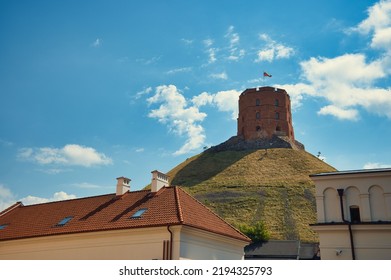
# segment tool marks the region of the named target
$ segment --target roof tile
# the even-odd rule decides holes
[[[128,192],[119,197],[113,194],[54,202],[26,206],[22,204],[14,205],[0,213],[0,225],[7,224],[8,226],[0,231],[0,241],[7,240],[61,234],[79,233],[84,232],[149,227],[181,224],[242,240],[249,241],[247,237],[228,224],[198,201],[178,187],[167,187],[154,194],[147,190]],[[129,218],[142,207],[148,209],[140,218],[134,219]],[[55,226],[63,219],[70,216],[74,217],[69,222],[62,226]]]

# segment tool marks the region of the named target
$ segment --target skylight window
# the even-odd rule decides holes
[[[74,216],[69,216],[65,218],[60,221],[56,226],[63,226],[67,224],[73,217]]]
[[[140,218],[147,210],[147,208],[144,208],[140,209],[134,213],[131,217],[132,218]]]
[[[9,225],[7,224],[4,224],[0,225],[0,230],[4,229]]]

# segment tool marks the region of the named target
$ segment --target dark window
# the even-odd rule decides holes
[[[276,131],[281,131],[281,127],[279,126],[277,126],[276,129]]]
[[[256,112],[256,119],[260,119],[260,112]]]
[[[9,225],[5,224],[2,224],[4,225],[0,225],[0,230],[1,230],[7,227]]]
[[[256,99],[256,106],[260,106],[260,100],[258,99]]]
[[[278,108],[279,104],[279,100],[277,99],[275,99],[275,106],[277,106]]]
[[[279,112],[276,112],[275,115],[275,119],[279,119],[280,117]]]
[[[65,218],[60,221],[56,226],[63,226],[67,224],[73,217],[74,216],[69,216]]]
[[[361,222],[360,215],[359,207],[355,205],[351,206],[350,207],[350,214],[351,222],[354,223],[359,223]]]
[[[259,126],[257,126],[256,129],[256,131],[261,131],[261,127]]]
[[[145,212],[147,211],[147,208],[144,208],[140,209],[134,213],[131,217],[132,218],[140,218],[144,213]]]

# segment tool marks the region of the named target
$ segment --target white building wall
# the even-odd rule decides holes
[[[142,229],[107,231],[77,234],[69,234],[46,237],[32,238],[0,242],[0,259],[30,259],[49,260],[53,259],[68,260],[95,260],[132,259],[136,260],[145,259],[162,259],[163,253],[163,240],[169,240],[169,234],[165,228],[151,228],[149,229]]]
[[[181,239],[182,245],[180,249],[180,259],[186,259],[201,260],[205,259],[206,254],[210,260],[240,260],[244,259],[244,248],[248,243],[227,237],[222,237],[215,234],[195,229],[186,229],[181,232]]]
[[[172,240],[172,259],[198,259],[202,260],[217,259],[243,259],[244,255],[244,247],[248,243],[234,239],[185,226],[171,226],[172,237],[167,227],[160,227],[96,232],[76,234],[68,234],[53,236],[22,239],[18,240],[4,241],[0,242],[0,260],[24,260],[28,259],[49,260],[143,260],[163,259],[163,242]]]
[[[321,255],[321,259],[352,259],[352,241],[356,259],[364,259],[391,260],[391,169],[385,170],[369,170],[354,172],[339,172],[316,176],[311,176],[316,186],[316,192],[317,212],[318,223],[311,227],[319,234]],[[336,189],[343,189],[344,193],[342,199],[344,216],[346,221],[351,221],[350,212],[350,206],[358,206],[360,211],[360,223],[351,223],[351,232],[352,240],[350,237],[349,227],[348,223],[342,222],[340,198]]]

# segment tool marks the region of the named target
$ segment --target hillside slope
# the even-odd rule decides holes
[[[314,193],[314,185],[308,175],[316,173],[334,171],[335,169],[316,157],[303,150],[298,150],[282,148],[272,149],[245,150],[239,151],[207,151],[188,159],[168,172],[171,179],[171,184],[180,186],[233,225],[237,225],[242,223],[251,224],[259,220],[264,221],[272,239],[286,240],[291,239],[299,239],[303,241],[317,241],[317,235],[310,229],[309,224],[316,222],[316,207]]]

